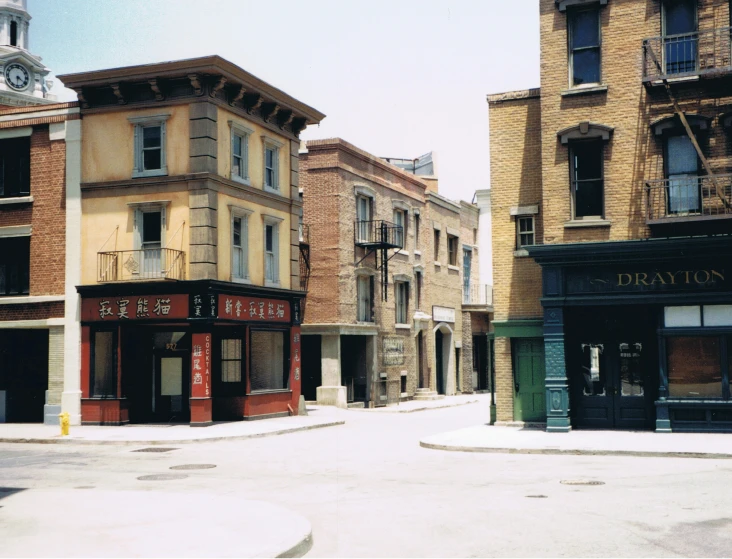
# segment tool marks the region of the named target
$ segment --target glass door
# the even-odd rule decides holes
[[[154,361],[152,412],[155,421],[166,422],[187,422],[190,418],[189,400],[190,396],[190,388],[189,369],[190,353],[187,341],[189,337],[183,332],[159,332],[154,335],[154,348],[153,357]]]

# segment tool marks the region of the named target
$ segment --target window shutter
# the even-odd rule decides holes
[[[248,216],[241,216],[241,245],[242,249],[243,271],[243,278],[249,278],[248,267]]]
[[[139,125],[134,125],[134,167],[133,172],[138,173],[142,171],[142,127]]]
[[[230,144],[230,169],[229,176],[233,179],[235,175],[233,170],[235,165],[235,139],[236,135],[233,129],[231,133]]]
[[[166,122],[160,122],[161,134],[161,169],[167,174],[167,159],[166,154],[167,150],[166,127]]]
[[[134,236],[133,240],[134,244],[134,250],[140,250],[142,247],[142,236],[143,212],[139,209],[134,209]]]
[[[249,180],[249,169],[248,165],[249,155],[249,151],[248,147],[249,141],[249,134],[244,134],[242,137],[242,165],[243,169],[242,171],[242,175],[244,179]]]
[[[274,161],[273,162],[273,167],[274,183],[273,187],[279,191],[279,148],[275,148],[273,152]]]
[[[279,249],[280,251],[279,242],[279,224],[275,224],[277,225],[273,225],[273,252],[274,256],[273,263],[273,275],[274,281],[278,283],[280,279],[279,274]]]

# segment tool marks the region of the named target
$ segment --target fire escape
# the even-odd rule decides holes
[[[381,273],[382,297],[384,301],[388,301],[388,263],[404,246],[404,231],[402,226],[383,220],[373,220],[369,221],[356,220],[354,226],[354,245],[364,249],[366,254],[355,264],[357,265],[374,253],[376,267]],[[389,249],[396,249],[394,253],[389,254]]]

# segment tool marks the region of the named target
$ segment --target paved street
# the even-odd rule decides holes
[[[0,452],[0,555],[121,555],[236,555],[246,520],[237,518],[237,503],[253,500],[281,506],[311,522],[314,545],[308,557],[403,557],[560,556],[730,556],[732,548],[732,513],[728,510],[732,489],[732,461],[711,459],[520,455],[449,452],[420,448],[419,438],[482,423],[487,414],[487,399],[481,395],[479,403],[405,414],[385,414],[344,411],[345,425],[258,439],[184,444],[164,453],[133,452],[137,447],[123,446],[3,444]],[[94,527],[104,523],[105,512],[127,518],[129,525],[117,542],[100,537]],[[137,480],[140,475],[183,473],[187,478],[155,481]],[[43,529],[54,521],[65,535],[50,543]],[[216,464],[211,469],[171,471],[171,465]],[[212,546],[188,545],[198,531],[206,534]],[[602,481],[605,485],[579,485],[560,482]],[[84,542],[83,547],[69,545],[70,540]]]

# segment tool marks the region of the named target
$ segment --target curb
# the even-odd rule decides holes
[[[642,457],[675,458],[718,459],[732,459],[732,454],[721,454],[698,452],[663,452],[620,450],[559,449],[541,448],[532,449],[489,447],[473,447],[438,444],[420,441],[420,447],[437,450],[476,453],[513,454],[542,455],[566,455],[575,456],[579,455],[600,456],[623,456]]]
[[[184,444],[242,440],[281,435],[327,427],[337,426],[345,424],[345,419],[321,424],[296,427],[269,432],[205,438],[172,440],[136,440],[132,441],[122,440],[99,440],[79,439],[45,438],[0,438],[0,443],[39,444],[106,445],[135,446],[147,445],[149,446],[175,444]]]
[[[441,409],[451,408],[471,404],[479,403],[478,399],[477,400],[470,401],[452,404],[448,404],[439,406],[425,407],[408,410],[399,410],[397,405],[395,411],[375,411],[370,409],[354,408],[349,409],[348,411],[359,411],[377,413],[413,413]]]
[[[310,530],[304,539],[291,548],[275,556],[278,558],[297,558],[305,556],[312,548],[313,544],[312,530]]]

